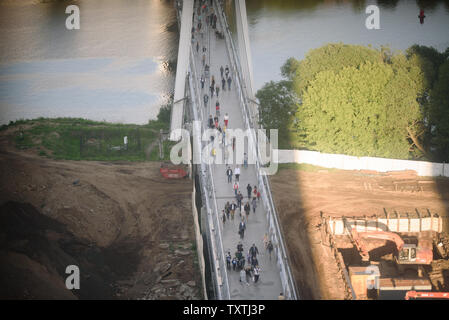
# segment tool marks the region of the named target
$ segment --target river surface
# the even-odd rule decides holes
[[[387,45],[394,50],[404,50],[416,43],[421,45],[432,46],[443,52],[449,45],[449,1],[423,1],[407,0],[385,1],[341,0],[337,1],[329,0],[246,0],[253,68],[254,84],[256,89],[260,89],[266,81],[281,79],[280,68],[290,56],[301,60],[310,49],[317,48],[331,42],[341,42],[349,44],[371,45],[377,49],[382,45]],[[373,4],[377,5],[380,10],[380,30],[368,30],[365,26],[365,20],[370,15],[365,13],[366,7]],[[424,10],[425,16],[423,25],[418,18],[421,6]],[[232,18],[233,11],[228,7],[228,15]]]
[[[178,31],[173,2],[161,0],[101,0],[53,1],[46,2],[18,0],[0,4],[0,120],[2,124],[19,118],[52,117],[79,117],[117,122],[142,124],[155,117],[161,104],[166,103],[174,88],[174,74],[171,61],[176,61],[178,42]],[[65,8],[74,2],[80,7],[80,30],[66,30],[65,21],[69,15],[65,13]]]
[[[175,64],[179,40],[173,1],[167,0],[80,0],[76,1],[10,0],[0,0],[0,125],[20,118],[51,117],[79,117],[117,122],[142,124],[155,117],[161,105],[167,102],[173,93]],[[247,0],[247,9],[255,86],[258,90],[267,81],[280,79],[280,68],[288,57],[302,59],[309,50],[333,42],[379,46],[388,45],[393,49],[403,50],[415,43],[432,46],[441,51],[449,46],[449,1],[423,1],[426,18],[421,25],[418,17],[420,7],[415,0],[380,1],[284,0]],[[65,25],[66,15],[65,8],[74,2],[80,7],[81,30],[66,30]],[[365,8],[372,3],[380,7],[380,30],[368,30],[365,26]],[[232,27],[233,13],[232,4],[228,2],[227,11]]]

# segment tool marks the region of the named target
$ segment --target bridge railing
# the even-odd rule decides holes
[[[235,77],[235,85],[238,91],[242,114],[246,128],[249,129],[249,148],[254,155],[255,160],[256,172],[259,186],[259,190],[262,190],[261,195],[267,214],[270,238],[277,249],[276,254],[284,295],[289,299],[299,299],[295,282],[290,267],[287,251],[285,247],[284,240],[276,209],[272,198],[270,182],[266,174],[261,173],[260,154],[256,141],[256,137],[253,128],[257,128],[257,124],[255,124],[253,119],[250,115],[250,110],[248,104],[248,95],[241,74],[242,69],[238,57],[224,10],[220,1],[214,0],[215,9],[224,33],[227,49],[231,62],[231,67],[232,73]]]
[[[214,282],[216,286],[216,298],[219,300],[230,300],[230,294],[228,276],[225,260],[218,208],[215,193],[211,164],[204,162],[202,158],[202,151],[207,143],[201,139],[205,128],[205,110],[199,86],[199,81],[193,48],[191,46],[189,54],[190,59],[188,79],[190,95],[190,101],[192,105],[193,119],[201,121],[193,126],[191,130],[196,132],[193,135],[194,150],[198,151],[197,155],[201,170],[199,176],[201,183],[203,197],[207,213],[208,229],[210,237],[211,251],[211,259],[213,264],[215,277]],[[180,10],[179,6],[176,7]]]

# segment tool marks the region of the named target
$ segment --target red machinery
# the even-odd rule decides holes
[[[166,163],[162,163],[160,168],[160,172],[164,178],[169,179],[178,179],[185,178],[188,174],[188,173],[183,166],[179,166],[173,165]]]
[[[406,293],[405,300],[421,298],[434,299],[449,299],[449,292],[423,292],[409,291]]]
[[[345,218],[343,218],[344,223],[346,228],[349,232],[351,239],[357,248],[361,256],[363,261],[369,261],[369,253],[363,241],[363,238],[368,238],[386,240],[390,241],[395,242],[398,253],[399,251],[400,253],[404,246],[404,242],[400,236],[394,233],[390,232],[379,231],[363,232],[359,233],[353,228],[351,226]]]

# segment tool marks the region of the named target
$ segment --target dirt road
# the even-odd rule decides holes
[[[32,151],[18,151],[8,143],[4,131],[0,136],[0,217],[4,223],[0,231],[0,252],[2,256],[0,288],[13,287],[14,291],[0,290],[0,295],[5,298],[99,298],[196,299],[202,297],[201,280],[198,269],[191,203],[192,184],[190,180],[164,180],[159,173],[159,163],[56,161],[38,156]],[[82,282],[85,288],[92,284],[90,290],[68,291],[64,288],[65,276],[65,264],[68,260],[80,264]],[[27,280],[16,283],[10,283],[4,272]],[[29,226],[28,232],[16,233],[24,226]],[[30,242],[34,242],[33,250],[30,249]]]
[[[449,216],[449,179],[435,179],[419,177],[410,172],[395,174],[378,174],[371,172],[345,171],[331,171],[323,170],[315,172],[311,172],[289,169],[284,169],[271,178],[275,202],[281,219],[281,223],[284,230],[295,277],[302,291],[302,296],[307,299],[344,299],[344,284],[333,261],[329,248],[321,244],[319,225],[320,221],[320,211],[326,214],[354,216],[363,215],[382,214],[384,208],[388,210],[395,210],[400,212],[413,211],[417,208],[422,210],[429,209],[433,212]]]

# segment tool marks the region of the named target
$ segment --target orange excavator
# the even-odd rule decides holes
[[[383,231],[357,232],[355,228],[352,227],[345,217],[343,218],[344,224],[349,233],[351,239],[357,248],[362,258],[362,261],[370,261],[369,253],[363,239],[368,238],[386,240],[394,242],[396,245],[397,252],[396,261],[398,265],[409,265],[430,264],[433,259],[432,242],[425,239],[420,240],[418,244],[414,243],[405,243],[403,239],[398,234],[391,232]]]
[[[449,292],[424,292],[408,291],[405,296],[405,300],[416,299],[449,299]]]

